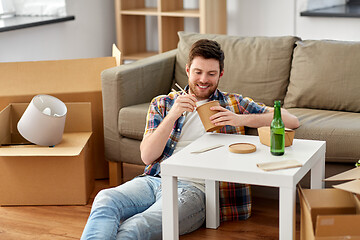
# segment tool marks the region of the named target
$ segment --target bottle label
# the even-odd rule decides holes
[[[285,151],[285,138],[283,129],[272,129],[271,137],[270,142],[271,140],[271,147],[270,149],[272,154],[275,155],[283,155]]]
[[[272,133],[272,138],[271,140],[273,144],[272,145],[272,149],[276,151],[276,150],[280,150],[283,151],[284,142],[283,135],[284,134],[278,134],[274,133],[273,135]]]

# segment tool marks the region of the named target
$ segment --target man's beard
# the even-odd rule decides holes
[[[209,87],[205,93],[203,92],[199,92],[197,88],[197,84],[189,84],[189,86],[191,93],[195,95],[198,99],[208,99],[216,90],[218,86],[219,82],[219,79],[215,85],[213,85],[209,86]]]

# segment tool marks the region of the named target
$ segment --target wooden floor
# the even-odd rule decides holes
[[[30,239],[43,240],[54,240],[79,239],[90,211],[94,196],[100,190],[108,187],[108,180],[97,180],[95,183],[95,189],[91,197],[88,205],[84,206],[38,206],[16,207],[0,207],[0,239],[3,240],[26,240]],[[242,239],[246,240],[257,239],[278,239],[278,201],[259,198],[254,198],[252,215],[249,219],[245,221],[223,222],[217,230],[202,228],[192,233],[180,237],[181,240],[215,240],[219,239],[223,240]],[[297,205],[297,239],[299,239],[299,208]]]

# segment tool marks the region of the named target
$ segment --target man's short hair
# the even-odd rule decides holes
[[[221,73],[224,67],[224,57],[225,59],[224,52],[223,52],[219,43],[213,40],[205,39],[201,39],[199,40],[193,44],[190,50],[188,60],[188,66],[190,67],[194,58],[198,56],[202,57],[206,59],[214,59],[219,61],[220,73]]]

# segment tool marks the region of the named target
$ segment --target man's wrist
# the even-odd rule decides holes
[[[176,120],[180,118],[181,114],[179,115],[178,113],[172,112],[170,111],[168,115],[165,117],[167,118],[174,123],[175,123]]]
[[[247,114],[237,114],[238,119],[237,124],[236,128],[237,127],[245,126],[249,123],[248,122],[249,119]]]
[[[174,113],[169,112],[169,114],[165,117],[163,121],[167,122],[166,123],[166,125],[168,125],[172,127],[175,123],[181,116],[181,114],[179,115],[174,112]]]

